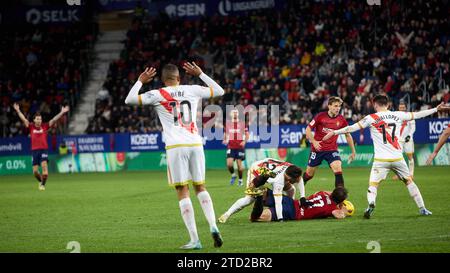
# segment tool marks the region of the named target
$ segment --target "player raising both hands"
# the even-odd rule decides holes
[[[215,247],[221,247],[223,242],[216,221],[212,200],[205,186],[205,159],[203,149],[203,143],[196,124],[197,108],[200,99],[223,95],[224,91],[217,83],[208,76],[194,63],[185,63],[183,67],[187,73],[200,78],[208,87],[196,85],[180,85],[180,79],[178,67],[172,64],[165,65],[162,70],[162,77],[165,87],[149,91],[140,95],[139,91],[143,84],[150,82],[156,74],[156,70],[148,67],[139,77],[126,98],[125,103],[135,105],[153,105],[162,124],[167,160],[167,172],[169,185],[175,187],[178,197],[181,214],[190,236],[190,242],[180,248],[185,249],[201,249],[202,247],[197,231],[193,207],[190,196],[188,185],[192,183],[205,216],[209,224]]]
[[[21,112],[19,104],[15,103],[13,106],[19,117],[26,127],[30,129],[33,173],[36,178],[39,182],[39,190],[44,191],[45,187],[48,176],[48,147],[47,138],[48,130],[56,124],[57,120],[59,120],[63,115],[69,111],[69,107],[67,106],[62,107],[61,111],[52,119],[47,123],[43,123],[41,114],[38,112],[34,115],[33,122],[29,122],[22,112]],[[42,169],[42,175],[39,171],[39,165]]]

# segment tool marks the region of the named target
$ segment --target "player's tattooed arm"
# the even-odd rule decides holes
[[[21,111],[20,108],[19,104],[15,103],[14,102],[13,107],[14,109],[17,113],[22,122],[24,123],[25,127],[28,127],[30,122],[29,122]]]

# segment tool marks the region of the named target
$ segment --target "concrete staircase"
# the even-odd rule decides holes
[[[82,91],[81,98],[69,122],[69,134],[73,135],[80,134],[84,134],[89,122],[89,118],[94,116],[97,93],[102,87],[106,79],[110,63],[119,58],[124,45],[122,41],[126,39],[126,33],[130,24],[132,14],[127,10],[122,12],[114,12],[101,14],[99,20],[99,25],[100,33],[94,48],[94,61],[91,65],[91,71],[87,83]]]

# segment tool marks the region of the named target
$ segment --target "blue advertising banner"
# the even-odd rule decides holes
[[[57,153],[60,145],[65,142],[70,152],[74,146],[77,153],[116,152],[164,151],[164,142],[161,132],[153,132],[149,133],[133,133],[85,135],[48,137],[49,153]],[[281,125],[283,126],[269,128],[261,127],[249,128],[249,139],[246,145],[246,149],[271,148],[279,148],[300,147],[305,137],[306,125]],[[430,119],[416,120],[416,130],[414,134],[414,142],[417,144],[436,143],[440,135],[450,123],[450,118],[445,119]],[[0,156],[21,155],[26,155],[30,154],[30,138],[23,136],[12,138],[0,138]],[[369,129],[357,131],[352,134],[354,142],[359,145],[372,145],[372,142]],[[203,136],[204,149],[226,149],[226,146],[219,137]],[[338,139],[338,144],[343,145],[347,145],[345,136],[341,135]]]
[[[81,153],[104,152],[111,152],[113,147],[113,138],[108,134],[97,134],[95,135],[89,135],[67,136],[61,136],[57,138],[57,148],[61,145],[64,141],[66,145],[71,151],[75,147],[77,153]]]
[[[422,144],[429,143],[436,143],[443,131],[447,128],[450,123],[450,118],[445,119],[432,119],[416,120],[416,130],[414,134],[414,142]]]
[[[139,134],[129,134],[129,151],[160,151],[164,149],[164,144],[162,140],[162,134],[159,132],[153,132],[155,133]]]
[[[29,138],[25,136],[18,136],[20,137],[8,138],[0,138],[0,156],[19,155],[29,155],[30,153],[30,147],[31,143]]]

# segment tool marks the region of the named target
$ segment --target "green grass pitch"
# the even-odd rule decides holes
[[[68,253],[67,244],[71,241],[80,242],[81,252],[184,252],[177,248],[188,241],[188,235],[181,218],[175,191],[167,185],[165,172],[125,172],[121,173],[63,174],[50,174],[46,192],[38,192],[38,182],[30,175],[0,177],[0,252],[51,252]],[[366,247],[369,241],[378,241],[381,252],[450,252],[450,180],[448,167],[417,167],[415,177],[426,204],[434,215],[426,217],[419,216],[418,210],[403,183],[389,179],[383,182],[378,192],[377,207],[372,219],[367,220],[362,217],[366,204],[366,194],[370,168],[348,168],[344,170],[345,185],[350,191],[349,200],[353,202],[356,208],[355,216],[342,220],[326,219],[275,223],[249,223],[248,218],[251,208],[247,208],[230,218],[226,224],[219,224],[224,240],[223,248],[215,249],[203,213],[195,196],[191,191],[199,234],[204,248],[198,252],[230,253],[263,252],[269,253],[278,252],[352,252],[367,253],[372,250]],[[213,199],[217,218],[238,198],[243,197],[244,187],[229,186],[229,174],[224,171],[207,171],[207,188]],[[319,168],[316,177],[306,185],[307,195],[319,190],[331,190],[335,179],[328,168]]]

